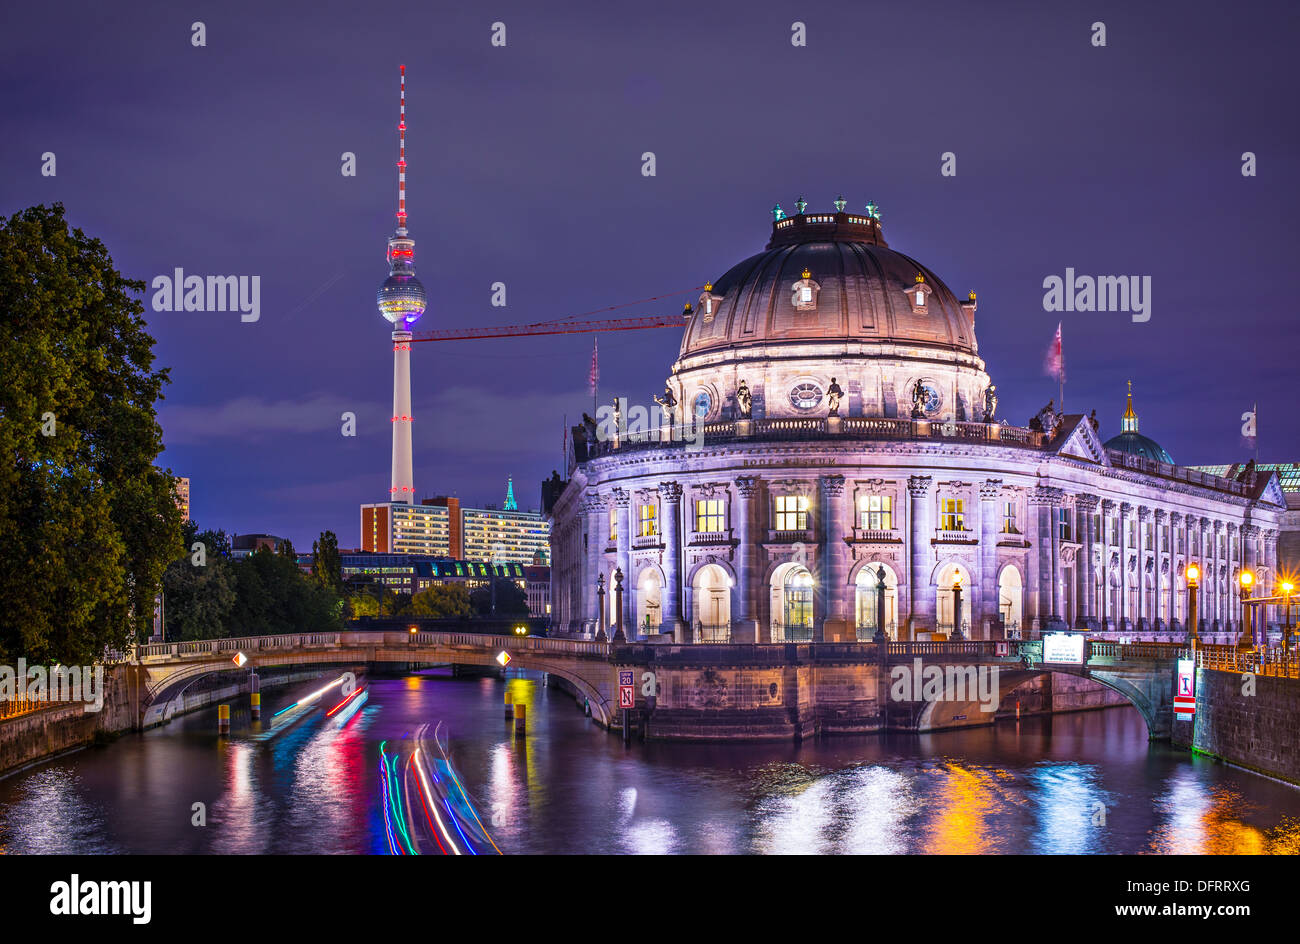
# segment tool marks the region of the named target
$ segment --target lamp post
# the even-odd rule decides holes
[[[607,637],[605,632],[606,616],[604,604],[605,592],[605,583],[603,573],[599,575],[597,583],[598,611],[597,630],[596,639],[599,641],[606,641]]]
[[[1185,575],[1187,583],[1188,597],[1188,624],[1187,641],[1194,646],[1199,641],[1198,632],[1198,595],[1200,571],[1199,566],[1195,563],[1189,563],[1186,568]]]
[[[1289,581],[1283,581],[1280,586],[1281,591],[1286,600],[1285,619],[1283,627],[1283,646],[1284,654],[1289,652],[1291,632],[1291,597],[1295,589],[1295,585]]]
[[[1242,617],[1243,631],[1237,647],[1243,650],[1252,650],[1254,646],[1252,627],[1252,612],[1249,602],[1251,590],[1254,580],[1254,575],[1248,570],[1243,569],[1238,576],[1242,603]]]
[[[954,575],[952,591],[953,595],[953,613],[954,627],[950,639],[957,641],[965,640],[961,630],[962,596],[962,578],[960,572]]]

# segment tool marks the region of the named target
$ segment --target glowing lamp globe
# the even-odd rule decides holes
[[[413,323],[421,317],[427,307],[427,295],[422,283],[414,274],[392,274],[384,281],[377,294],[377,306],[381,315],[396,327]]]

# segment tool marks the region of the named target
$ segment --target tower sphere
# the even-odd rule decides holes
[[[382,316],[396,327],[412,324],[419,319],[426,309],[427,303],[426,290],[416,275],[397,272],[390,275],[382,284],[377,294],[377,306]]]

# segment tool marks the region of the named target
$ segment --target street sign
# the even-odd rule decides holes
[[[619,692],[620,700],[619,704],[621,708],[631,708],[635,707],[635,692],[633,686],[620,686]]]
[[[1084,651],[1085,635],[1081,633],[1059,632],[1042,634],[1042,662],[1047,663],[1061,663],[1084,664]]]
[[[496,657],[496,661],[504,668],[511,660],[511,657],[506,651],[501,650]]]
[[[248,662],[247,657],[241,652],[237,652],[231,661],[238,667],[241,668]]]
[[[1174,700],[1174,707],[1175,717],[1182,720],[1187,720],[1194,717],[1195,709],[1195,661],[1188,659],[1179,659],[1177,669],[1177,685]]]
[[[619,670],[619,683],[620,687],[629,687],[634,685],[634,670]]]
[[[995,642],[995,656],[1000,657],[1004,657],[1009,655],[1010,648],[1008,643],[1004,641]]]

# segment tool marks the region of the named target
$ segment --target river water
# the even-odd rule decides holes
[[[570,697],[529,675],[500,679],[455,679],[435,670],[405,677],[371,678],[366,703],[343,724],[320,711],[272,741],[251,741],[245,698],[234,704],[232,737],[217,737],[215,708],[176,719],[169,725],[48,761],[0,780],[0,849],[9,853],[387,853],[379,746],[407,744],[424,725],[438,726],[455,770],[493,841],[504,853],[1291,853],[1300,852],[1300,790],[1147,740],[1141,716],[1128,707],[998,723],[992,727],[932,735],[837,737],[796,744],[749,745],[624,743],[586,719]],[[515,737],[502,716],[506,688],[528,707],[529,732]],[[264,692],[268,716],[321,683]],[[195,804],[203,804],[206,825],[196,825]]]

